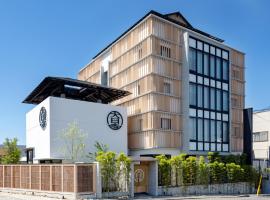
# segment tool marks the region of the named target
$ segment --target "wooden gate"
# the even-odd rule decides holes
[[[134,192],[137,193],[147,193],[148,191],[148,174],[149,168],[148,163],[142,162],[138,165],[134,165]]]

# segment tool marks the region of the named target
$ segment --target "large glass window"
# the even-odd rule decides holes
[[[209,120],[208,119],[204,119],[204,141],[209,142]]]
[[[209,87],[204,86],[204,108],[209,108]]]
[[[203,72],[203,65],[202,52],[201,51],[197,51],[197,72],[202,74]]]
[[[202,118],[198,118],[198,141],[203,141],[203,119]]]
[[[224,91],[223,92],[223,111],[228,111],[229,107],[228,106],[229,101],[228,103],[228,92]]]
[[[216,77],[217,79],[221,79],[221,75],[222,71],[221,66],[221,59],[217,57],[216,60]]]
[[[223,60],[223,80],[226,80],[226,82],[229,78],[229,72],[228,61],[227,60]]]
[[[221,121],[218,121],[216,122],[217,126],[217,142],[221,142],[222,140],[222,125]]]
[[[216,89],[212,88],[210,90],[210,108],[214,110],[216,108],[215,101],[215,90]]]
[[[216,140],[216,136],[215,138],[216,133],[215,126],[215,120],[211,120],[210,122],[211,130],[211,142],[215,142]]]
[[[190,105],[196,106],[196,98],[197,100],[196,95],[196,85],[192,83],[190,83],[189,93],[189,97]]]
[[[209,76],[209,54],[205,53],[204,54],[204,75]]]
[[[210,57],[210,76],[214,78],[215,76],[216,71],[215,68],[215,58],[212,54]]]
[[[201,107],[203,107],[203,86],[199,85],[196,87],[198,88],[197,93],[197,101],[198,105],[196,106]]]
[[[197,139],[196,136],[196,118],[191,117],[189,121],[189,125],[190,135],[190,139],[192,140],[196,140]]]
[[[189,69],[195,71],[196,71],[196,50],[192,48],[190,48],[189,51]]]
[[[222,101],[221,97],[222,93],[221,90],[217,89],[216,92],[216,109],[219,111],[221,111],[222,102],[221,99]]]
[[[190,37],[189,50],[189,67],[191,76],[190,77],[189,95],[190,101],[190,110],[191,108],[189,125],[190,135],[190,145],[189,143],[190,150],[205,151],[223,151],[227,152],[229,149],[230,134],[229,123],[230,118],[229,107],[230,103],[229,96],[230,89],[229,80],[229,52],[206,42]],[[256,134],[254,137],[258,137]]]
[[[224,143],[228,142],[228,129],[229,131],[228,127],[228,123],[227,122],[223,122],[223,142],[226,142]]]

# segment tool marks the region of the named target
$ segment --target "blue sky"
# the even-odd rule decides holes
[[[180,11],[193,26],[204,31],[224,39],[225,43],[246,53],[246,107],[252,107],[259,109],[270,106],[270,92],[269,88],[270,70],[270,24],[270,0],[207,0],[203,1],[195,0],[177,1],[169,0],[141,0],[127,1],[109,0],[105,1],[81,0],[76,1],[62,0],[18,1],[12,0],[0,0],[0,6],[0,115],[0,144],[7,137],[18,137],[20,145],[25,143],[25,114],[34,106],[20,103],[45,76],[63,76],[76,78],[78,72],[92,57],[149,11],[154,10],[165,13]]]

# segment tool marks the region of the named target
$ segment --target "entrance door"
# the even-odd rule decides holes
[[[140,162],[142,163],[134,166],[134,192],[137,193],[147,193],[148,191],[148,172],[149,168],[147,163]]]

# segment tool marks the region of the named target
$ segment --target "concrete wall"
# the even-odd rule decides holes
[[[222,194],[226,195],[241,194],[248,194],[255,193],[255,187],[250,184],[251,183],[242,182],[240,183],[230,183],[224,184],[204,185],[185,186],[177,187],[168,187],[170,188],[160,187],[158,189],[158,195],[162,196],[163,195],[181,196],[186,195],[215,195]]]
[[[67,145],[60,135],[67,127],[69,123],[76,122],[79,128],[85,136],[85,153],[77,161],[90,161],[85,156],[90,152],[95,152],[95,148],[94,145],[97,140],[100,143],[109,145],[109,149],[118,153],[123,152],[127,155],[127,117],[125,108],[111,105],[66,99],[53,97],[49,97],[37,106],[26,115],[26,144],[28,148],[30,147],[34,148],[34,159],[60,159],[65,157],[64,151]],[[118,130],[112,130],[107,123],[107,115],[112,111],[117,111],[123,116],[123,126]],[[39,113],[41,107],[45,107],[47,111],[47,127],[43,130],[39,124]]]

